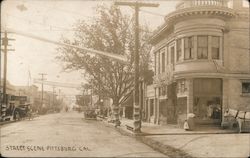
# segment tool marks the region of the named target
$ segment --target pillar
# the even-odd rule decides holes
[[[193,95],[193,78],[189,78],[188,80],[187,78],[188,84],[188,89],[187,104],[187,113],[193,113],[194,112],[193,109],[194,96]]]

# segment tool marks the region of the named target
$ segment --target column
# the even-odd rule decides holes
[[[157,92],[158,88],[155,88],[155,94],[154,105],[154,109],[153,107],[154,111],[153,115],[154,117],[154,123],[156,123],[156,117],[157,113],[156,108],[157,110],[156,106],[157,108],[157,99],[158,101],[157,96]]]
[[[151,109],[150,108],[151,104],[150,106],[151,101],[150,100],[152,99],[148,98],[147,101],[147,105],[146,103],[147,107],[148,111],[147,109],[147,114],[148,118],[147,116],[147,122],[150,122],[150,115]]]
[[[187,113],[193,113],[193,102],[194,98],[193,93],[193,78],[189,78],[191,79],[187,79],[188,83],[188,90],[187,105]]]

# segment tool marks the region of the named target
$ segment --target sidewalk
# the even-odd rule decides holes
[[[223,130],[219,128],[214,128],[210,129],[206,128],[199,128],[199,130],[191,131],[186,131],[183,129],[181,129],[174,125],[162,126],[149,123],[142,123],[141,134],[135,135],[132,131],[127,129],[126,125],[133,127],[133,120],[123,119],[121,121],[121,126],[116,129],[123,134],[131,136],[141,141],[155,149],[165,154],[170,157],[219,157],[235,157],[239,158],[244,157],[250,157],[250,133],[243,133],[239,134],[234,131],[227,130]],[[105,123],[111,126],[115,126],[114,125],[105,121]]]

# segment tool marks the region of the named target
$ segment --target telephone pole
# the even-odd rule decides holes
[[[140,7],[157,7],[160,5],[158,4],[149,3],[137,2],[139,1],[133,2],[121,2],[117,1],[119,2],[115,2],[115,5],[119,5],[126,6],[134,7],[135,11],[135,45],[134,64],[135,68],[134,81],[134,119],[134,132],[137,133],[141,132],[141,108],[139,102],[139,62],[139,47],[140,43],[139,38],[139,11]]]
[[[44,98],[43,94],[44,92],[43,85],[43,81],[47,80],[43,77],[48,74],[43,73],[39,73],[40,76],[41,74],[41,81],[42,95],[41,102],[41,106],[43,106],[43,102]]]
[[[12,39],[8,38],[8,35],[6,30],[4,33],[4,37],[2,39],[2,46],[3,44],[4,48],[0,50],[3,51],[4,55],[4,65],[3,80],[3,100],[1,97],[1,116],[2,114],[2,105],[7,103],[6,95],[7,79],[7,55],[8,51],[14,51],[14,49],[8,49],[8,46],[10,46],[9,44],[9,40],[14,40],[16,39]],[[1,79],[1,70],[0,72],[0,81]],[[0,62],[0,70],[1,68],[1,61]],[[1,85],[1,80],[0,82],[0,87]],[[0,59],[1,60],[1,57]]]

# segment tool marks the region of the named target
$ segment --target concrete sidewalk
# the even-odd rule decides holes
[[[174,125],[163,126],[147,123],[142,122],[142,133],[135,135],[132,131],[127,129],[125,125],[133,127],[133,120],[123,119],[120,121],[122,122],[120,127],[116,128],[121,133],[134,137],[139,140],[143,142],[153,148],[165,154],[170,157],[218,157],[230,157],[245,158],[250,156],[250,133],[243,133],[239,134],[234,131],[227,130],[223,130],[219,128],[199,128],[199,130],[191,131],[186,131],[183,129],[181,129]],[[111,126],[115,126],[114,125],[105,121],[105,122]]]

